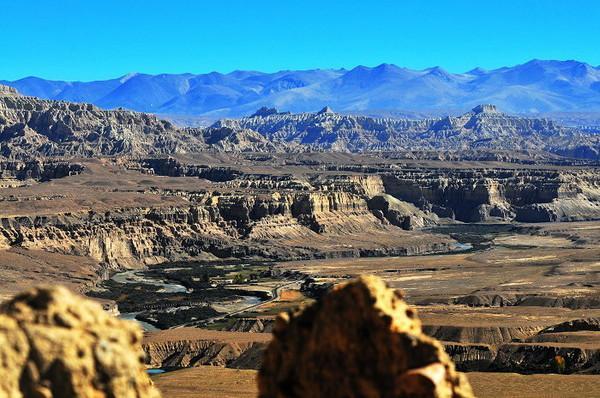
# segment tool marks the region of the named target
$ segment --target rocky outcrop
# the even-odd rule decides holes
[[[269,140],[265,137],[257,132],[249,129],[235,129],[227,127],[214,128],[213,127],[202,129],[185,130],[193,135],[199,135],[207,146],[213,151],[230,152],[260,152],[264,153],[285,152],[291,148],[284,143],[275,143]]]
[[[359,167],[319,165],[327,170],[337,173],[320,174],[316,172],[304,179],[288,175],[270,175],[245,173],[230,167],[217,167],[205,165],[187,165],[172,159],[148,159],[142,162],[143,167],[159,175],[180,176],[196,176],[214,181],[225,181],[231,189],[283,190],[308,191],[307,195],[316,190],[330,196],[332,191],[356,195],[366,200],[368,209],[380,220],[405,229],[420,228],[438,223],[440,218],[448,218],[466,222],[480,222],[492,220],[531,222],[576,221],[600,219],[600,174],[590,169],[571,170],[514,168],[468,168],[446,167],[442,168],[405,166],[400,168],[387,166]],[[356,174],[344,174],[351,171]]]
[[[426,214],[411,203],[401,201],[388,194],[382,194],[371,197],[368,202],[369,209],[382,220],[386,220],[392,224],[406,230],[409,230],[437,224],[437,217],[434,213]]]
[[[230,167],[212,167],[208,165],[184,164],[171,157],[166,158],[153,158],[145,159],[140,162],[140,167],[148,173],[161,176],[178,177],[197,177],[209,180],[215,182],[220,182],[229,181],[240,177],[243,173]]]
[[[180,153],[196,153],[204,151],[237,152],[253,151],[268,152],[278,152],[287,150],[287,146],[274,144],[259,133],[246,129],[217,128],[197,129],[179,129],[169,122],[159,119],[153,115],[122,110],[102,110],[90,104],[82,104],[38,99],[33,97],[22,97],[7,88],[0,92],[0,156],[12,160],[29,160],[36,157],[55,157],[74,156],[88,158],[92,157],[121,155],[136,156],[152,156]]]
[[[53,179],[76,175],[82,172],[84,168],[81,164],[62,161],[52,161],[31,160],[27,161],[10,161],[0,162],[0,180],[3,178],[14,178],[20,181],[29,180],[29,179],[42,182],[48,181]]]
[[[204,145],[192,136],[183,137],[174,126],[151,115],[121,110],[105,111],[88,104],[80,104],[57,101],[42,100],[30,97],[6,97],[0,97],[0,155],[10,159],[28,160],[37,156],[68,156],[91,157],[106,155],[138,155],[152,153],[166,153],[187,152],[191,147],[200,148]]]
[[[319,233],[336,231],[341,232],[342,230],[347,231],[357,232],[367,224],[372,224],[372,215],[367,206],[366,202],[358,196],[344,192],[333,192],[329,193],[315,192],[316,193],[299,194],[292,203],[291,210],[292,215],[299,220],[300,223]],[[338,217],[342,214],[346,215],[344,218]]]
[[[264,117],[272,115],[289,114],[291,113],[287,112],[280,112],[275,108],[261,107],[252,115],[249,117]]]
[[[244,333],[220,331],[192,328],[180,328],[149,333],[145,337],[142,345],[145,352],[147,365],[153,368],[172,368],[192,367],[208,365],[233,368],[256,369],[260,366],[263,352],[270,338],[268,333]]]
[[[528,337],[534,335],[542,330],[541,326],[465,326],[439,325],[424,325],[423,328],[424,333],[439,340],[447,342],[451,341],[454,342],[483,344],[497,346],[501,344]]]
[[[513,343],[511,344],[505,344],[499,347],[496,357],[491,365],[490,369],[495,371],[529,373],[600,373],[600,348],[590,348],[548,343]],[[564,366],[557,363],[557,358],[562,358],[564,361]]]
[[[464,372],[473,371],[477,371],[479,372],[489,370],[493,364],[497,354],[495,347],[484,344],[475,344],[451,342],[443,342],[444,348],[446,352],[455,364],[457,369]]]
[[[33,289],[0,306],[0,397],[54,397],[58,398],[93,397],[160,397],[145,372],[143,352],[141,348],[142,333],[135,324],[113,318],[97,304],[74,295],[63,288]]]
[[[561,297],[541,294],[522,294],[506,293],[502,294],[494,293],[483,293],[483,292],[454,298],[450,301],[453,304],[465,305],[475,307],[491,307],[516,306],[559,307],[573,309],[579,309],[600,308],[600,298],[593,295],[577,295]]]
[[[268,318],[235,318],[234,322],[225,329],[228,331],[236,332],[257,333],[271,333],[273,329],[274,323],[274,319]]]
[[[545,119],[532,119],[510,116],[500,113],[491,105],[482,105],[461,116],[435,119],[409,120],[335,114],[328,106],[318,113],[287,114],[264,108],[250,117],[234,120],[222,120],[207,128],[181,129],[152,115],[119,109],[106,111],[92,105],[46,100],[20,96],[7,87],[0,91],[0,157],[24,160],[31,156],[44,157],[70,156],[89,157],[121,155],[148,156],[209,152],[259,152],[263,153],[321,151],[348,152],[415,152],[430,151],[459,153],[463,151],[547,153],[546,159],[563,155],[597,160],[600,152],[600,138],[592,132],[563,127]]]
[[[480,114],[484,113],[491,114],[495,114],[499,113],[497,108],[495,105],[491,104],[484,104],[476,106],[471,110],[475,114]]]
[[[586,318],[584,319],[577,319],[569,321],[556,325],[543,329],[539,334],[552,333],[568,332],[585,331],[600,331],[600,318]]]
[[[442,340],[446,351],[460,371],[486,371],[532,373],[581,373],[598,374],[600,370],[600,349],[597,332],[600,329],[596,318],[573,320],[549,327],[537,326],[489,327],[439,326],[425,326],[424,331],[429,335]]]
[[[150,343],[144,344],[147,360],[147,365],[153,368],[175,368],[205,366],[217,366],[233,368],[256,369],[260,366],[260,360],[263,352],[266,347],[266,343],[258,342],[242,343],[205,340],[193,341],[180,340],[158,343]]]
[[[18,96],[20,95],[16,89],[12,87],[0,84],[0,96]]]
[[[516,305],[518,301],[517,295],[513,293],[504,293],[500,294],[496,293],[492,293],[488,294],[484,293],[477,293],[463,296],[454,297],[451,301],[452,304],[464,305],[472,307],[499,307]]]
[[[338,286],[320,301],[301,311],[279,315],[273,333],[274,337],[267,350],[258,380],[260,397],[322,396],[341,397],[382,397],[405,396],[436,397],[470,397],[472,393],[467,380],[455,371],[454,365],[445,353],[440,343],[422,334],[421,327],[414,310],[406,305],[399,293],[386,288],[382,281],[374,277],[365,276],[353,282]]]
[[[270,195],[213,193],[207,192],[187,194],[188,204],[177,206],[147,207],[115,209],[108,212],[80,211],[48,216],[14,217],[0,218],[0,247],[17,246],[30,249],[40,249],[90,257],[101,263],[114,267],[133,267],[169,260],[181,260],[207,253],[219,257],[245,257],[258,256],[276,259],[382,255],[388,253],[397,255],[440,250],[449,247],[451,239],[440,239],[432,241],[419,240],[417,234],[409,244],[399,229],[382,223],[370,211],[364,198],[356,194],[334,191],[330,192],[305,192],[274,193]],[[388,239],[398,236],[397,240],[382,243],[376,242],[369,248],[345,246],[341,243],[334,245],[328,242],[329,237],[366,233],[383,234]],[[325,240],[323,245],[310,246],[310,242],[317,242],[321,239]],[[174,193],[184,198],[186,193]]]

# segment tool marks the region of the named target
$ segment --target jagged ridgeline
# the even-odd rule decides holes
[[[213,127],[229,127],[235,129],[248,129],[256,131],[274,142],[294,143],[314,150],[346,151],[351,152],[378,151],[447,151],[500,150],[538,152],[545,152],[565,156],[596,159],[598,155],[598,137],[592,134],[561,126],[547,119],[534,119],[510,116],[500,112],[492,105],[481,105],[460,116],[417,120],[381,118],[337,114],[327,107],[316,113],[303,113],[299,114],[279,113],[271,109],[262,109],[250,117],[239,119],[230,119],[217,122]]]
[[[70,156],[87,157],[125,155],[144,156],[195,153],[206,151],[229,152],[290,152],[323,151],[361,152],[374,151],[442,151],[453,152],[476,151],[514,151],[547,156],[562,156],[598,160],[600,151],[600,137],[592,133],[561,126],[549,120],[509,116],[500,112],[493,105],[480,105],[462,116],[417,120],[341,115],[327,107],[316,113],[280,113],[273,109],[262,109],[250,117],[219,121],[207,128],[180,128],[153,115],[123,110],[102,110],[92,105],[39,99],[20,95],[12,88],[1,86],[0,91],[0,156],[9,159],[29,159],[33,157],[53,157]]]

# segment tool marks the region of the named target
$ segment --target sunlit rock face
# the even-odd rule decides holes
[[[160,396],[145,372],[143,352],[141,348],[142,332],[134,323],[120,320],[103,311],[100,305],[75,295],[64,288],[36,288],[19,295],[0,306],[0,397],[18,398],[23,397],[70,398],[99,397],[139,397],[156,398]]]

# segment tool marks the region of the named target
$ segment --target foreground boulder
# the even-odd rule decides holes
[[[36,288],[17,296],[0,307],[0,385],[0,398],[38,397],[42,398],[107,397],[160,397],[144,370],[144,356],[141,346],[142,333],[136,325],[113,317],[102,310],[101,306],[74,294],[64,288]]]
[[[387,288],[381,279],[370,276],[364,276],[353,282],[338,286],[321,300],[313,305],[297,312],[278,316],[274,329],[274,338],[268,347],[258,379],[260,397],[469,397],[473,396],[470,385],[464,375],[457,373],[453,364],[438,341],[423,334],[414,310],[403,301],[400,293]]]

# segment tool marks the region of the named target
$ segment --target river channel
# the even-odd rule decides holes
[[[223,316],[232,313],[238,313],[245,309],[254,307],[270,297],[231,286],[230,276],[238,272],[249,275],[258,265],[238,262],[226,265],[219,263],[199,263],[190,262],[156,266],[146,269],[125,271],[114,274],[105,287],[117,302],[123,319],[136,320],[145,331],[158,330],[157,325],[162,328],[171,327]],[[430,232],[450,236],[458,242],[445,254],[468,251],[473,252],[489,249],[493,243],[494,238],[504,234],[515,233],[513,224],[485,224],[481,225],[463,224],[453,224],[429,228]],[[217,288],[212,281],[217,281]]]

